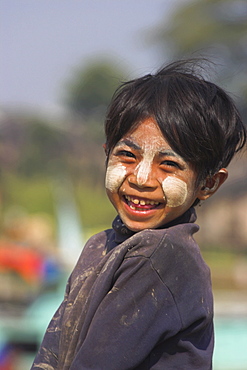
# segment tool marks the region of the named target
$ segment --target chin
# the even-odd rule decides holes
[[[134,232],[139,232],[146,229],[149,229],[149,227],[139,226],[141,227],[134,227],[126,225],[128,228],[130,230]]]
[[[161,225],[149,223],[135,222],[124,222],[124,219],[123,222],[129,230],[133,231],[134,232],[138,232],[147,229],[155,229],[159,227]]]

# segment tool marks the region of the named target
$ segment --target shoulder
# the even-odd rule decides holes
[[[211,293],[211,282],[210,271],[201,254],[199,247],[193,237],[193,233],[198,230],[198,226],[194,224],[181,224],[166,229],[156,230],[145,230],[139,233],[138,238],[139,242],[126,254],[126,257],[144,257],[149,259],[153,270],[157,273],[160,279],[169,289],[173,293],[175,300],[188,299],[194,296],[204,296]]]
[[[133,240],[132,245],[126,254],[125,258],[136,257],[144,257],[150,259],[152,266],[160,276],[161,280],[167,281],[170,277],[171,281],[177,281],[178,279],[194,279],[196,275],[198,279],[209,279],[210,271],[201,254],[199,247],[194,239],[193,234],[198,230],[198,226],[194,224],[181,224],[165,229],[158,229],[154,230],[148,229],[140,232],[133,236]]]
[[[203,258],[199,247],[193,236],[194,233],[198,230],[198,226],[194,224],[181,224],[167,229],[161,241],[152,256],[152,260],[155,267],[159,272],[161,277],[169,275],[173,276],[176,275],[176,281],[178,275],[183,276],[185,279],[190,277],[194,279],[195,276],[202,276],[202,278],[209,275],[209,269]]]
[[[189,254],[200,253],[199,248],[192,235],[197,231],[199,227],[195,224],[182,224],[163,229],[147,229],[137,233],[129,240],[132,240],[132,246],[129,250],[127,257],[141,256],[156,259],[160,257],[164,263],[164,257],[169,258],[173,258],[182,254]]]
[[[150,258],[153,267],[157,272],[162,280],[164,279],[167,285],[170,276],[171,282],[177,282],[181,279],[180,283],[182,284],[182,280],[187,281],[194,280],[196,276],[198,280],[210,279],[210,271],[203,258],[199,247],[193,236],[193,235],[198,229],[198,225],[189,223],[187,224],[182,224],[170,227],[171,228],[156,230],[146,230],[140,233],[139,238],[139,244],[129,252],[128,256],[141,255]]]
[[[111,238],[113,231],[112,229],[108,229],[97,233],[90,237],[83,248],[75,268],[76,271],[78,268],[82,271],[89,266],[96,263],[104,257],[106,253],[106,243],[107,245],[109,239]]]
[[[97,246],[101,246],[105,245],[106,242],[108,237],[110,236],[113,230],[112,229],[108,229],[103,231],[102,231],[91,236],[86,243],[84,249],[93,248],[96,244]]]

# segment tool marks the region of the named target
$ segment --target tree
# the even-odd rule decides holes
[[[174,59],[182,58],[186,56],[203,56],[207,57],[220,66],[217,71],[217,80],[221,82],[225,81],[227,88],[231,90],[235,94],[243,97],[247,102],[247,82],[246,84],[247,69],[247,2],[243,0],[191,0],[179,4],[168,22],[159,27],[154,37],[160,46],[163,53]]]
[[[38,117],[31,117],[25,119],[23,123],[23,130],[25,134],[26,142],[21,151],[19,161],[19,172],[26,176],[39,175],[48,175],[67,170],[67,157],[71,150],[70,138],[66,131],[65,131],[48,121],[41,119]]]
[[[106,108],[109,103],[113,93],[119,84],[125,74],[123,70],[111,62],[100,60],[101,61],[91,62],[84,66],[79,66],[74,72],[71,78],[66,85],[65,98],[65,103],[72,112],[84,116],[97,116],[105,113]]]

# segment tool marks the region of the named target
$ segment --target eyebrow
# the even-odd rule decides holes
[[[159,155],[162,156],[170,156],[180,158],[182,157],[179,155],[171,149],[165,149],[161,151],[159,151]]]
[[[116,144],[116,147],[118,147],[124,144],[128,146],[133,149],[137,150],[141,150],[141,147],[136,144],[132,141],[128,139],[124,139],[120,141]]]
[[[185,163],[186,162],[181,155],[177,154],[176,152],[171,149],[164,149],[164,151],[159,151],[159,156],[168,156],[173,157],[180,161],[181,162]]]

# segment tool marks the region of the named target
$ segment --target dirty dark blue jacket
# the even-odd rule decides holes
[[[185,214],[163,228],[153,230],[149,229],[134,233],[127,229],[118,217],[114,221],[113,228],[100,233],[89,239],[68,282],[64,300],[51,321],[33,365],[31,369],[86,370],[126,370],[130,369],[141,370],[149,369],[156,370],[191,370],[195,369],[208,370],[212,368],[213,337],[213,302],[211,286],[210,272],[192,235],[199,229],[195,222],[195,212],[192,207]]]

